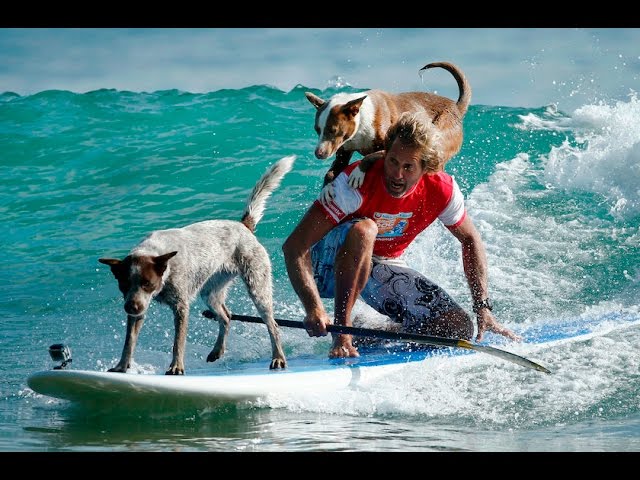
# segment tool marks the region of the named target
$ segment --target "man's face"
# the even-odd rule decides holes
[[[405,145],[401,140],[396,139],[387,153],[384,160],[384,180],[385,186],[389,194],[394,197],[400,198],[416,184],[423,174],[420,158],[419,149],[415,147]]]

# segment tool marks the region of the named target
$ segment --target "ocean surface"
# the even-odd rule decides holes
[[[151,230],[176,227],[211,218],[239,219],[248,193],[264,170],[284,155],[297,154],[295,166],[269,200],[257,234],[273,260],[276,317],[301,320],[304,311],[287,278],[280,246],[319,191],[328,163],[314,158],[313,108],[303,95],[308,89],[326,98],[338,91],[360,91],[340,83],[320,89],[299,85],[288,91],[262,85],[195,94],[176,89],[148,92],[102,89],[81,93],[53,89],[27,95],[0,93],[0,213],[2,217],[0,295],[0,452],[276,452],[344,451],[425,452],[519,452],[640,451],[640,228],[640,102],[634,94],[617,101],[586,103],[567,112],[549,104],[530,109],[472,103],[464,121],[465,140],[462,150],[445,166],[461,186],[469,213],[485,241],[489,266],[489,287],[498,320],[517,332],[536,327],[561,330],[568,322],[591,324],[591,334],[544,346],[508,344],[489,334],[487,342],[532,358],[553,370],[548,376],[481,354],[410,365],[405,370],[367,388],[300,398],[281,396],[261,402],[209,409],[132,414],[119,408],[96,412],[34,393],[26,384],[28,374],[54,366],[46,350],[53,343],[66,343],[73,352],[72,368],[105,370],[116,364],[123,346],[126,319],[115,280],[98,257],[122,257]],[[462,267],[459,242],[436,222],[406,251],[406,261],[444,287],[469,312],[470,298]],[[153,303],[140,336],[133,369],[146,373],[166,371],[170,360],[174,324],[168,307]],[[222,365],[269,358],[269,338],[261,325],[233,323]],[[186,369],[203,367],[217,335],[217,325],[200,316],[200,299],[192,306],[186,353]],[[283,328],[282,335],[287,356],[329,351],[330,338],[309,338],[304,331]],[[228,305],[234,313],[256,315],[239,281],[230,292]],[[368,308],[359,303],[356,312],[366,314]]]

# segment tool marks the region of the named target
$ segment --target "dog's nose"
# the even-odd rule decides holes
[[[328,158],[330,154],[329,150],[326,146],[322,145],[316,148],[314,153],[315,153],[316,158],[320,159],[324,159]]]
[[[142,314],[144,309],[143,305],[139,302],[132,300],[130,300],[125,302],[124,307],[126,313],[132,315],[138,315]]]

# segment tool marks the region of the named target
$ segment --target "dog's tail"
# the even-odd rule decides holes
[[[257,182],[250,195],[243,213],[241,221],[251,232],[255,231],[256,226],[263,216],[266,202],[270,195],[279,185],[284,175],[291,170],[296,156],[293,155],[284,157],[269,168]]]
[[[459,89],[459,97],[456,103],[461,117],[466,113],[471,100],[471,88],[463,72],[454,64],[447,62],[434,62],[428,64],[419,70],[421,71],[428,69],[437,67],[442,68],[450,72],[454,77],[457,82]]]

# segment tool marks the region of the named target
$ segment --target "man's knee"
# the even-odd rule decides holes
[[[376,223],[370,219],[366,218],[354,223],[348,234],[348,239],[357,243],[370,244],[372,245],[375,240],[378,233],[378,228]]]

